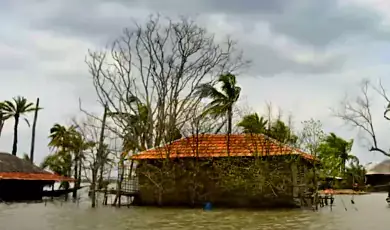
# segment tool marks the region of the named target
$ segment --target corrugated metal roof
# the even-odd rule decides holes
[[[168,157],[171,158],[183,158],[198,157],[202,158],[215,157],[227,157],[227,136],[219,134],[200,134],[202,135],[193,136],[180,139],[172,142],[164,146],[148,150],[132,156],[131,159],[137,160],[148,159],[159,159]],[[232,134],[230,137],[230,156],[239,157],[253,156],[256,154],[263,156],[299,155],[305,159],[314,160],[314,156],[292,147],[284,145],[264,135]]]

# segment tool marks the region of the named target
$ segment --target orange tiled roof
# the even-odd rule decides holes
[[[174,158],[197,157],[205,158],[210,157],[227,157],[227,136],[223,134],[202,134],[197,136],[192,136],[174,141],[162,147],[154,148],[140,153],[131,157],[131,159],[137,160],[148,159]],[[298,155],[309,160],[314,160],[313,156],[298,149],[287,146],[280,143],[275,140],[263,135],[233,134],[230,137],[230,156],[241,157],[259,155],[266,156],[289,155]]]
[[[53,181],[74,181],[74,179],[66,177],[65,177],[51,173],[32,173],[14,172],[0,172],[0,180],[34,180]]]

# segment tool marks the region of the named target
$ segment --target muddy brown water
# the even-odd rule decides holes
[[[344,195],[336,198],[335,205],[331,211],[329,207],[322,208],[319,212],[296,210],[259,211],[241,210],[214,210],[210,211],[183,209],[167,209],[136,207],[126,208],[99,207],[95,209],[89,208],[89,201],[85,200],[78,204],[58,202],[50,203],[24,204],[0,205],[0,230],[7,230],[106,230],[119,230],[130,229],[134,230],[165,229],[246,229],[275,230],[286,229],[293,230],[297,229],[308,230],[352,230],[386,230],[390,229],[390,209],[385,200],[387,194],[383,193],[354,196],[355,205],[351,204],[351,196]]]

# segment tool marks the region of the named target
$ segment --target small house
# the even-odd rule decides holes
[[[134,202],[138,205],[181,206],[198,206],[208,203],[221,207],[295,207],[310,206],[311,204],[307,199],[313,192],[313,179],[310,175],[312,167],[318,163],[313,156],[295,148],[280,143],[264,135],[232,134],[227,142],[227,135],[215,134],[200,134],[176,140],[166,145],[145,151],[133,156],[132,159],[137,161],[136,173],[138,178],[139,193]]]
[[[372,191],[389,191],[390,182],[390,160],[385,160],[368,168],[365,175],[366,185],[368,185],[372,187]]]
[[[0,201],[26,201],[41,200],[43,196],[43,188],[46,186],[52,186],[55,182],[68,181],[73,181],[73,179],[57,175],[43,170],[28,161],[7,153],[0,152]]]

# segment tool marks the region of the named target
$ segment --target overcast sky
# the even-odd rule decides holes
[[[78,114],[78,98],[81,97],[88,108],[96,109],[95,95],[84,60],[87,50],[101,48],[112,39],[119,35],[124,27],[131,26],[133,18],[143,22],[149,14],[158,12],[166,16],[190,15],[209,30],[217,35],[231,35],[237,39],[247,58],[253,61],[251,68],[247,71],[245,76],[239,76],[238,81],[242,88],[241,105],[248,105],[258,112],[263,114],[265,102],[271,102],[276,107],[280,107],[284,112],[293,114],[297,128],[301,121],[313,118],[321,120],[327,132],[332,131],[346,139],[358,137],[358,132],[342,126],[342,122],[331,116],[330,108],[336,108],[346,93],[351,96],[356,95],[359,82],[366,77],[374,82],[381,78],[384,86],[390,88],[390,68],[389,64],[390,50],[390,15],[385,13],[390,11],[390,1],[380,0],[323,0],[319,1],[307,0],[161,0],[81,0],[1,0],[0,5],[0,100],[6,100],[18,95],[26,96],[31,101],[40,96],[43,109],[39,115],[36,143],[36,163],[40,162],[49,152],[47,145],[49,128],[56,122],[65,123]],[[390,144],[388,140],[390,125],[381,118],[385,102],[378,96],[373,94],[375,119],[375,123],[381,146],[385,149],[390,149]],[[383,155],[368,152],[364,142],[357,139],[352,151],[365,163],[382,160]],[[19,155],[29,152],[31,131],[24,122],[20,123]],[[12,122],[8,122],[0,140],[0,151],[12,151]]]

